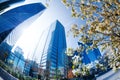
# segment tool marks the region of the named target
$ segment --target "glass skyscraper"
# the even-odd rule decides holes
[[[47,73],[46,76],[51,77],[55,76],[58,75],[56,76],[60,75],[63,76],[64,75],[65,77],[66,73],[65,75],[67,60],[67,55],[65,54],[66,46],[66,40],[65,31],[63,26],[58,20],[54,22],[50,27],[47,35],[46,42],[44,46],[43,52],[41,58],[40,67],[45,70],[46,70]]]

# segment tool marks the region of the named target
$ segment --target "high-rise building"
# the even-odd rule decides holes
[[[94,61],[99,59],[101,56],[101,54],[98,48],[94,48],[93,50],[89,50],[87,54],[87,55],[89,58],[91,62],[95,62]]]
[[[80,45],[84,47],[84,49],[81,55],[81,57],[83,57],[82,61],[85,65],[86,64],[96,61],[94,60],[98,60],[101,55],[101,54],[98,48],[96,48],[86,51],[86,49],[85,44],[78,42],[78,45]],[[90,43],[89,45],[91,45]],[[88,45],[88,44],[87,43],[87,45]]]
[[[14,61],[13,66],[14,68],[18,70],[18,71],[22,73],[23,72],[25,63],[23,53],[24,55],[24,53],[20,47],[16,47],[15,51],[13,52],[15,53],[11,53],[9,56],[7,61],[12,60],[11,58],[14,58],[13,63]]]
[[[16,7],[16,8],[11,9],[6,12],[5,12],[0,15],[0,37],[1,41],[0,42],[3,41],[6,37],[8,38],[4,41],[11,45],[14,45],[18,39],[22,34],[23,30],[27,28],[28,26],[29,28],[30,23],[31,25],[33,21],[34,23],[34,20],[38,18],[43,12],[43,10],[46,8],[40,3],[30,3],[32,4],[28,4]],[[5,34],[5,35],[2,34],[6,33]],[[8,35],[9,33],[9,37]]]
[[[47,35],[46,42],[44,46],[43,52],[41,58],[40,67],[44,69],[45,71],[46,69],[46,73],[45,75],[50,78],[50,77],[61,76],[66,76],[67,56],[65,53],[66,47],[66,40],[65,31],[63,26],[58,20],[54,22],[50,27]]]

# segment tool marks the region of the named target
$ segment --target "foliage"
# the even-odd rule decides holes
[[[53,78],[56,79],[60,79],[61,77],[61,71],[58,69],[53,71],[56,73],[57,72],[56,76],[55,74]]]
[[[107,67],[104,63],[108,61],[103,61],[102,59],[98,60],[97,60],[94,62],[93,62],[86,64],[82,63],[82,58],[79,53],[79,55],[78,55],[76,55],[73,57],[72,58],[73,67],[72,65],[72,71],[74,75],[74,76],[78,77],[78,76],[82,77],[86,77],[84,76],[88,77],[92,75],[93,75],[93,77],[94,79],[95,75],[94,77],[95,74],[99,74],[101,72],[106,72],[104,71],[108,69],[105,67]],[[101,61],[102,61],[102,62],[101,63]]]
[[[79,18],[87,22],[86,23],[86,24],[82,26],[79,26],[75,24],[73,24],[71,30],[70,30],[73,34],[74,37],[78,37],[81,39],[78,39],[84,43],[84,44],[91,43],[93,44],[91,45],[87,45],[89,49],[91,49],[100,46],[102,47],[102,50],[109,48],[108,50],[110,61],[110,66],[115,69],[119,69],[120,67],[120,0],[62,0],[62,1],[65,5],[67,7],[71,8],[72,17]]]

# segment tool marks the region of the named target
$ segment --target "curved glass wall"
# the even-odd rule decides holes
[[[14,8],[6,12],[1,14],[0,17],[0,36],[6,36],[0,41],[4,40],[7,35],[10,34],[7,39],[6,38],[8,44],[13,45],[15,42],[21,35],[24,29],[26,29],[35,19],[39,17],[45,8],[41,3],[31,3],[33,4],[28,4]],[[11,29],[12,31],[14,28],[14,32],[13,30],[12,32],[10,35]],[[3,34],[3,33],[7,32],[6,31],[8,32],[4,35]]]

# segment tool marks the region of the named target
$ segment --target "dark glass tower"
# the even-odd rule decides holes
[[[48,46],[49,47],[45,47],[43,53],[41,57],[41,62],[40,64],[41,68],[45,69],[47,72],[46,76],[49,77],[57,76],[59,75],[63,76],[63,75],[65,76],[66,75],[65,72],[67,60],[67,55],[65,54],[66,46],[66,40],[65,31],[63,26],[59,21],[55,21],[50,27],[50,29],[49,29],[46,41],[46,44],[49,44],[44,46]],[[63,71],[63,74],[59,72]],[[45,52],[47,53],[44,53]]]

